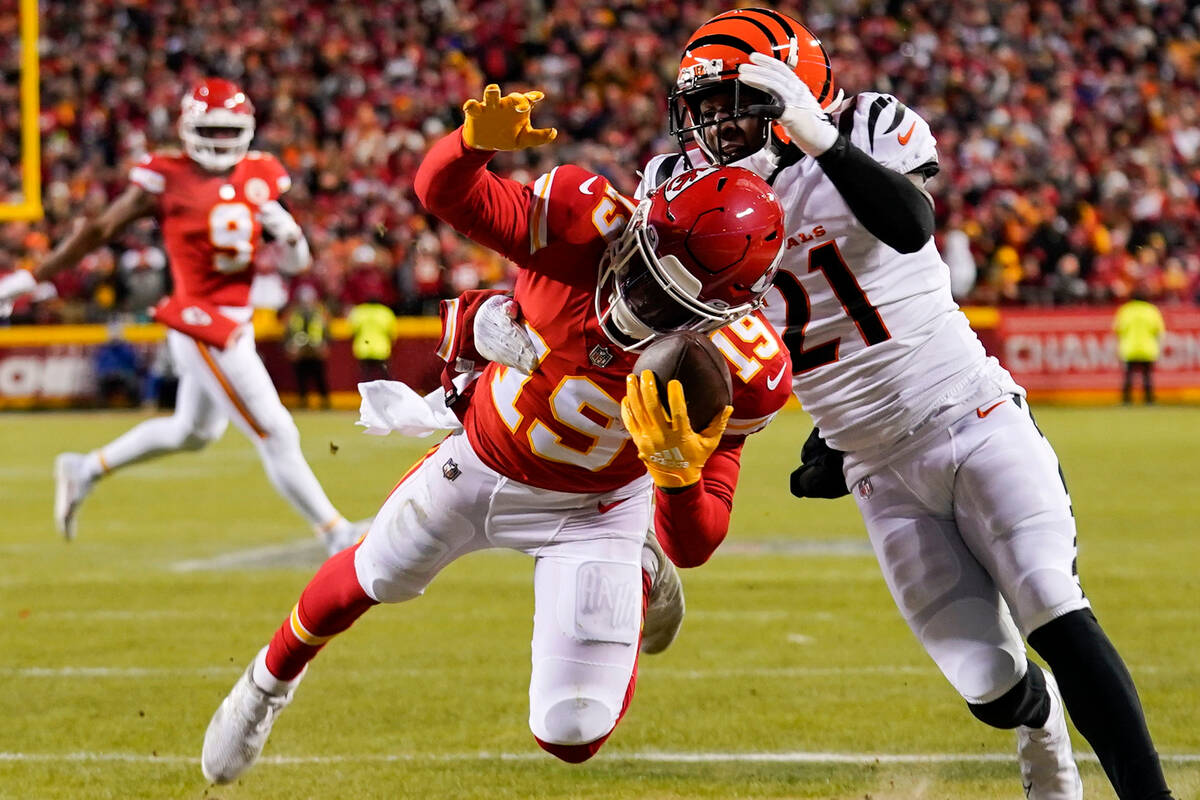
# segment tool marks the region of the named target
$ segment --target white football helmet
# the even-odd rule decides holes
[[[185,151],[190,158],[206,170],[220,172],[230,169],[243,159],[248,151],[255,132],[254,108],[247,95],[235,84],[225,79],[211,78],[200,83],[183,98],[179,123],[179,132]]]

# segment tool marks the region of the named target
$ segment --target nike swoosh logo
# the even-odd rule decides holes
[[[604,514],[629,499],[628,497],[616,500],[610,503],[599,502],[597,507],[600,514]]]
[[[986,409],[977,409],[976,412],[978,417],[982,419],[989,415],[994,410],[998,407],[1004,404],[1005,400],[1001,400]]]
[[[766,383],[768,390],[774,390],[779,384],[783,376],[787,370],[787,366],[785,363],[774,377],[768,377]]]
[[[908,143],[915,128],[915,120],[905,134],[898,134],[897,138],[900,145],[904,146]]]
[[[579,185],[579,189],[582,194],[589,195],[595,194],[591,190],[592,184],[596,181],[599,176],[594,175]]]

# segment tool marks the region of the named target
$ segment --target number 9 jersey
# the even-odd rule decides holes
[[[145,157],[130,170],[129,181],[157,197],[159,219],[177,296],[205,300],[215,305],[227,307],[248,307],[254,259],[262,238],[259,208],[277,199],[290,188],[290,179],[276,156],[251,151],[226,174],[205,171],[182,153],[163,151]]]

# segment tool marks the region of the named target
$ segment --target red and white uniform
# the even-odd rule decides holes
[[[572,165],[557,167],[527,186],[501,180],[483,170],[489,154],[466,149],[456,137],[448,137],[431,150],[422,169],[437,176],[431,188],[454,187],[449,204],[432,206],[446,221],[521,265],[513,293],[541,363],[530,377],[496,363],[485,366],[464,419],[465,432],[482,460],[495,471],[531,486],[558,491],[590,493],[611,492],[645,475],[645,469],[620,421],[619,403],[637,355],[620,350],[602,331],[593,310],[599,264],[610,238],[621,232],[634,204],[617,193],[604,178]],[[704,479],[696,491],[668,494],[660,492],[656,526],[665,549],[691,564],[704,560],[724,535],[738,471],[742,438],[764,426],[788,399],[790,374],[788,354],[776,332],[758,311],[711,335],[729,362],[733,386],[733,413],[724,439],[704,470]],[[481,204],[461,187],[480,185]],[[672,522],[678,509],[683,525]]]
[[[425,207],[473,239],[515,261],[521,268],[513,293],[541,362],[531,377],[489,363],[473,386],[461,432],[449,435],[406,474],[383,505],[353,557],[358,583],[372,600],[396,603],[419,595],[442,568],[468,552],[488,548],[512,548],[536,558],[529,720],[531,730],[542,744],[598,746],[614,728],[632,696],[642,617],[644,540],[653,518],[651,483],[620,420],[619,403],[636,357],[613,344],[598,326],[593,305],[601,260],[610,239],[622,230],[633,207],[601,177],[572,166],[559,167],[526,186],[486,171],[490,153],[466,149],[458,131],[435,144],[416,173],[415,189]],[[786,400],[790,375],[781,341],[767,324],[757,317],[716,334],[735,367],[734,423],[698,486],[659,502],[660,542],[676,535],[694,563],[702,562],[725,534],[743,436],[765,424]],[[687,523],[678,530],[661,528],[664,506],[689,495]],[[463,320],[449,312],[442,355],[453,353]]]
[[[203,300],[218,306],[248,307],[254,259],[262,240],[261,206],[278,199],[290,188],[291,180],[275,155],[251,151],[226,175],[206,171],[181,152],[161,152],[146,156],[130,170],[130,182],[157,196],[159,220],[177,295]]]
[[[254,258],[263,238],[261,216],[265,207],[294,227],[294,222],[276,201],[291,185],[285,170],[273,155],[251,152],[225,173],[206,171],[182,153],[162,152],[148,156],[130,170],[130,181],[158,198],[157,211],[174,284],[173,299],[183,304],[185,321],[209,328],[214,320],[239,330],[228,346],[219,347],[172,328],[166,338],[180,380],[175,411],[171,417],[149,420],[94,452],[98,474],[168,452],[199,449],[222,435],[230,420],[254,443],[275,488],[319,533],[349,532],[349,524],[332,505],[303,456],[297,430],[257,352],[250,320],[249,294]]]

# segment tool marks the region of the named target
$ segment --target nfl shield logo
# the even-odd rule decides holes
[[[442,471],[443,475],[448,481],[453,481],[461,475],[461,470],[457,464],[453,459],[449,459],[443,464]]]
[[[873,486],[868,476],[860,480],[857,486],[860,496],[864,499],[869,499],[873,493]]]
[[[613,359],[613,354],[607,347],[597,344],[589,351],[589,360],[595,366],[601,368],[606,367]]]

